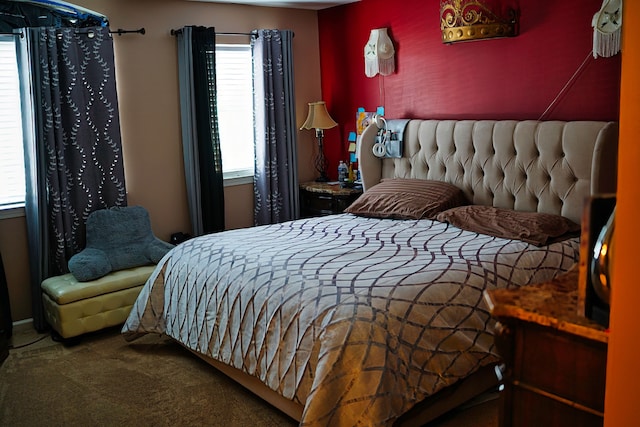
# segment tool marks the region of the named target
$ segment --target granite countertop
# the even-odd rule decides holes
[[[489,306],[492,315],[499,320],[507,318],[513,318],[541,325],[605,343],[608,343],[608,334],[604,327],[578,313],[578,280],[579,274],[577,265],[568,272],[548,282],[525,286],[515,289],[499,289],[485,292],[484,297]]]
[[[356,193],[362,193],[362,188],[361,186],[349,188],[350,187],[341,187],[339,183],[330,183],[310,182],[300,184],[300,187],[305,190],[311,192],[324,193],[328,193],[334,195],[343,195],[347,196]]]

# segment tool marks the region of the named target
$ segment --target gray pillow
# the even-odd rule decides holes
[[[151,229],[150,220],[147,210],[139,205],[129,207],[118,207],[94,211],[89,215],[86,225],[86,248],[70,258],[68,265],[69,270],[79,281],[83,282],[97,279],[113,271],[157,263],[174,246],[155,237]]]

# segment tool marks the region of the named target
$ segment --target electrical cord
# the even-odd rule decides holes
[[[592,55],[592,51],[588,51],[587,55],[581,64],[571,77],[566,83],[553,100],[541,115],[538,120],[542,120],[549,111],[552,110],[571,85],[574,83],[579,74],[581,74],[585,66],[590,59]]]
[[[31,342],[23,344],[17,346],[13,345],[9,345],[9,350],[21,349],[22,348],[30,346],[39,342],[43,340],[48,337],[49,337],[49,334],[46,334],[41,337]]]

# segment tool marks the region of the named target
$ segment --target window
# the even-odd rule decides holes
[[[17,58],[14,36],[0,36],[0,211],[24,206],[25,196],[25,175],[20,92]]]
[[[252,182],[254,171],[254,152],[252,74],[252,59],[249,45],[231,45],[221,44],[216,46],[216,75],[218,91],[217,102],[224,177],[227,182],[239,183]],[[20,90],[17,57],[14,36],[0,36],[0,212],[4,211],[3,218],[11,209],[23,207],[25,198],[25,179],[22,120]]]
[[[225,181],[233,178],[254,177],[254,145],[252,62],[250,46],[237,44],[216,44],[216,53],[217,112]]]

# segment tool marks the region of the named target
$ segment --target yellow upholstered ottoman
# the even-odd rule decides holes
[[[155,264],[127,269],[112,272],[96,280],[79,283],[71,273],[46,279],[42,283],[44,310],[46,320],[59,335],[64,338],[69,338],[124,323],[142,287],[154,270]]]

